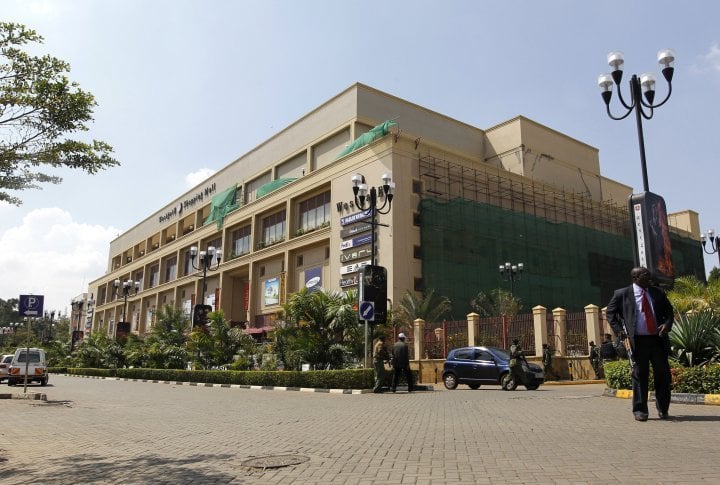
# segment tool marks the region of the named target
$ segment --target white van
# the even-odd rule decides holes
[[[27,382],[38,382],[43,386],[47,385],[49,379],[45,353],[43,349],[37,348],[18,348],[15,352],[10,367],[8,377],[8,385],[11,386],[24,383],[26,378],[26,369],[27,371]]]

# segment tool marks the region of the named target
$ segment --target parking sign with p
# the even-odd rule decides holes
[[[43,311],[44,295],[20,295],[19,300],[19,315],[23,317],[39,317],[43,315]]]

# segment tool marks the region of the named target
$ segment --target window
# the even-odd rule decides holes
[[[232,251],[229,257],[231,258],[243,255],[249,253],[251,248],[251,226],[249,225],[237,230],[233,231],[231,235],[232,245]]]
[[[420,246],[414,245],[413,248],[413,257],[416,259],[422,259],[422,250]]]
[[[472,349],[463,349],[456,352],[455,358],[458,360],[473,360],[474,354],[474,350]]]
[[[414,290],[420,292],[424,291],[424,283],[423,278],[414,278]]]
[[[152,287],[158,286],[159,282],[159,267],[160,266],[156,265],[150,268],[150,288],[154,288]]]
[[[422,184],[420,180],[413,180],[412,185],[412,192],[415,194],[421,194],[422,192]]]
[[[171,257],[166,261],[165,276],[164,282],[172,281],[176,279],[177,275],[177,257]]]
[[[192,273],[194,269],[192,265],[191,254],[190,256],[190,251],[189,249],[185,251],[184,273],[182,274],[187,275]]]
[[[305,232],[316,229],[330,222],[330,192],[328,191],[299,203],[299,230]]]
[[[263,219],[262,224],[263,231],[262,236],[262,242],[266,245],[275,243],[284,240],[286,216],[285,210],[282,211]]]

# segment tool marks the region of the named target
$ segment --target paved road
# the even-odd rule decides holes
[[[716,445],[720,423],[720,407],[672,404],[670,421],[651,419],[643,424],[633,421],[629,400],[601,397],[603,385],[545,386],[536,391],[503,392],[497,387],[428,392],[354,395],[200,387],[183,385],[52,376],[50,386],[31,389],[47,393],[48,401],[1,400],[0,409],[4,424],[0,428],[0,483],[131,483],[205,484],[210,483],[384,484],[527,483],[720,483],[720,446]],[[272,468],[261,466],[300,463]]]

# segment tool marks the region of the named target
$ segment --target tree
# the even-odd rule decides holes
[[[429,323],[436,323],[451,312],[452,306],[450,300],[444,296],[435,295],[435,289],[430,289],[420,297],[417,296],[408,290],[403,296],[394,312],[396,319],[402,322],[404,326],[412,327],[414,320],[418,319],[422,319]]]
[[[92,94],[80,89],[78,84],[69,80],[66,76],[70,69],[69,63],[47,55],[40,57],[30,55],[21,49],[24,45],[43,42],[43,38],[35,32],[20,24],[0,22],[0,200],[19,206],[23,201],[7,192],[38,188],[37,183],[59,183],[63,180],[58,176],[46,174],[41,168],[63,167],[83,170],[90,174],[120,163],[110,156],[113,148],[105,142],[94,140],[90,143],[66,138],[70,134],[88,130],[87,123],[93,120],[93,109],[97,104]]]
[[[496,316],[512,316],[517,315],[522,308],[520,300],[509,292],[500,288],[492,289],[489,295],[481,292],[471,301],[471,306],[476,313],[481,317]]]
[[[700,281],[695,276],[683,276],[676,279],[672,290],[668,292],[668,296],[676,313],[681,314],[689,312],[695,312],[710,309],[720,313],[720,280],[716,279],[711,279],[707,285]]]

